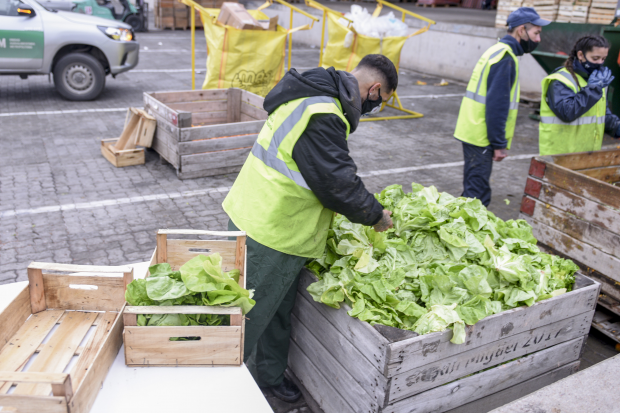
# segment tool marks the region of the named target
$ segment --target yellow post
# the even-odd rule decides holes
[[[195,6],[191,5],[191,39],[192,59],[191,63],[192,77],[192,90],[195,90]]]
[[[327,15],[327,12],[324,8],[323,12],[322,25],[321,41],[320,48],[320,52],[319,67],[322,67],[323,53],[324,45],[324,41],[325,27]]]
[[[291,63],[292,45],[292,32],[289,33],[288,46],[288,69],[290,72],[291,67]],[[293,13],[294,11],[292,7],[290,10],[290,21],[289,29],[290,31],[293,27]]]

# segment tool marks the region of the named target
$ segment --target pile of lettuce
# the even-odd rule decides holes
[[[461,344],[465,339],[465,324],[471,325],[490,315],[559,295],[571,290],[574,283],[574,274],[579,268],[572,261],[540,252],[530,226],[523,220],[502,221],[484,207],[479,200],[454,196],[414,183],[411,192],[406,194],[400,185],[389,186],[376,197],[385,208],[393,212],[394,228],[382,233],[375,232],[372,228],[352,223],[342,216],[336,216],[330,230],[324,256],[308,263],[307,267],[320,278],[307,289],[315,301],[337,308],[344,302],[352,308],[347,314],[373,324],[381,324],[424,334],[453,328],[452,343]]]
[[[133,306],[157,306],[190,305],[233,307],[241,307],[243,314],[248,313],[256,303],[252,298],[253,290],[246,290],[238,285],[240,273],[237,269],[224,273],[222,269],[222,257],[217,253],[208,256],[202,255],[196,256],[180,267],[179,271],[173,271],[168,263],[159,264],[149,267],[150,276],[145,279],[135,279],[127,287],[125,295],[126,301]],[[229,325],[229,316],[225,315],[205,314],[158,314],[154,315],[138,315],[137,326],[150,326]]]

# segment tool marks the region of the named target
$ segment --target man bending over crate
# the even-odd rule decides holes
[[[378,111],[383,101],[387,101],[397,87],[398,75],[393,63],[383,55],[367,55],[351,73],[330,69],[316,68],[300,74],[294,69],[290,70],[265,98],[264,109],[270,114],[250,154],[222,206],[230,218],[228,229],[247,231],[247,287],[254,290],[256,303],[246,323],[244,360],[259,386],[271,389],[274,395],[283,401],[294,402],[301,396],[299,389],[284,376],[288,357],[290,330],[290,315],[295,302],[299,274],[307,259],[322,257],[326,244],[327,234],[334,212],[344,215],[352,222],[374,227],[375,231],[384,231],[392,226],[390,215],[366,188],[356,173],[357,168],[349,153],[347,142],[349,134],[356,130],[361,116]]]

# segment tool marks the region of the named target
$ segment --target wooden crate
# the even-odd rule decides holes
[[[154,23],[156,28],[163,29],[181,29],[186,30],[189,26],[189,7],[175,0],[155,0],[154,13]]]
[[[106,375],[122,344],[123,319],[120,315],[125,303],[124,295],[125,287],[133,278],[132,267],[109,267],[40,263],[34,262],[28,268],[29,283],[0,315],[0,343],[4,344],[0,352],[0,410],[13,408],[20,412],[71,413],[87,413],[92,406]],[[70,373],[62,373],[71,365]],[[65,275],[58,272],[79,274]]]
[[[124,312],[125,329],[123,335],[125,346],[125,361],[127,366],[241,366],[243,359],[243,349],[245,322],[240,307],[182,306],[145,306],[141,307],[127,306]],[[185,263],[197,255],[219,253],[222,257],[222,268],[225,272],[235,269],[240,270],[239,285],[245,288],[246,256],[246,232],[224,232],[193,230],[159,230],[157,236],[157,245],[150,264],[169,263],[175,272]],[[137,326],[137,314],[221,314],[230,315],[230,326]],[[236,241],[202,240],[196,238],[203,235],[225,237],[236,237]],[[170,337],[200,337],[198,341],[170,341]],[[194,239],[169,239],[168,235],[194,236]]]
[[[573,260],[589,275],[601,283],[600,305],[620,315],[620,188],[613,184],[620,182],[620,149],[608,150],[532,158],[531,164],[522,202],[520,217],[526,220],[532,225],[534,235],[540,243]]]
[[[590,327],[600,285],[579,273],[574,291],[525,307],[509,310],[486,318],[467,328],[466,343],[459,345],[451,344],[452,330],[419,336],[412,332],[384,326],[373,326],[347,314],[349,307],[345,305],[338,310],[313,301],[306,289],[317,278],[305,269],[300,279],[297,299],[292,318],[292,333],[288,365],[310,399],[326,413],[369,412],[397,413],[404,412],[469,412],[482,413],[535,390],[537,386],[548,384],[576,371],[580,355]]]
[[[101,153],[106,159],[116,167],[121,167],[145,164],[145,152],[144,148],[136,148],[116,151],[111,149],[110,146],[114,146],[120,138],[113,138],[111,139],[105,139],[101,140]]]
[[[152,147],[161,157],[174,166],[180,179],[196,178],[238,172],[245,161],[267,117],[267,113],[262,108],[264,98],[241,89],[229,89],[201,90],[190,91],[144,93],[144,102],[145,110],[157,119],[157,127]]]

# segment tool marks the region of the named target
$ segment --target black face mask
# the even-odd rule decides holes
[[[587,57],[585,62],[581,62],[583,67],[588,73],[590,75],[596,70],[600,70],[603,65],[604,64],[599,64],[593,63],[587,60]]]
[[[382,98],[380,94],[380,90],[379,88],[378,98],[375,100],[370,100],[370,91],[368,92],[367,99],[363,102],[361,110],[361,114],[363,115],[367,115],[375,113],[379,111],[382,103]]]
[[[527,40],[521,39],[520,41],[520,45],[525,53],[530,53],[534,51],[537,47],[539,43],[537,42],[532,41],[529,37],[529,33],[526,32],[528,39]]]

